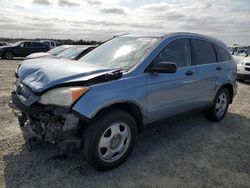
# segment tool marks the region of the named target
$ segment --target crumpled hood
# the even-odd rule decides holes
[[[38,52],[40,53],[34,53],[27,56],[26,59],[31,59],[44,57],[48,57],[52,56],[48,53],[42,52]]]
[[[18,70],[18,76],[21,82],[31,88],[33,92],[40,93],[52,87],[65,83],[71,82],[86,81],[95,77],[115,71],[114,70],[106,67],[101,66],[77,61],[61,59],[33,59],[29,60],[25,60],[20,66]]]

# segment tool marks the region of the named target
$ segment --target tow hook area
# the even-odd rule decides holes
[[[35,149],[43,142],[48,142],[53,144],[59,146],[62,151],[71,151],[79,149],[81,146],[81,142],[82,142],[79,136],[77,136],[78,129],[78,125],[79,121],[77,117],[73,117],[72,113],[67,115],[66,116],[64,123],[60,123],[59,119],[55,118],[55,121],[49,122],[44,122],[44,120],[40,120],[40,123],[36,122],[32,119],[25,117],[28,115],[24,114],[18,117],[19,121],[19,125],[21,130],[27,147],[29,151],[31,151]],[[53,117],[50,118],[54,119]]]
[[[23,126],[20,125],[21,130],[28,150],[31,151],[33,150],[42,143],[42,137],[34,132],[33,130],[32,132],[31,124],[29,123],[25,123],[25,125]]]
[[[52,106],[41,106],[33,105],[29,107],[24,106],[13,94],[12,100],[8,105],[13,109],[13,113],[18,117],[20,129],[21,129],[27,147],[30,151],[35,149],[39,145],[43,142],[49,142],[58,146],[64,151],[69,151],[80,149],[82,140],[79,135],[80,125],[79,126],[80,118],[73,114],[71,110],[65,108]]]

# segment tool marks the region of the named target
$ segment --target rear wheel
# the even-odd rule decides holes
[[[12,54],[14,53],[7,51],[9,52],[5,52],[4,54],[4,58],[8,60],[12,60],[14,55]]]
[[[210,120],[217,122],[223,119],[225,116],[228,110],[230,98],[230,95],[228,89],[224,88],[222,88],[217,94],[214,100],[214,104],[213,105],[209,110],[205,112],[206,117]]]
[[[136,123],[132,116],[126,112],[122,110],[118,109],[113,109],[102,113],[92,120],[83,134],[83,145],[84,155],[88,163],[93,167],[98,170],[106,170],[114,168],[118,166],[124,162],[132,151],[135,142],[136,136]]]

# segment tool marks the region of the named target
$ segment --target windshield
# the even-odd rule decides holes
[[[86,63],[95,64],[112,68],[125,69],[131,69],[154,45],[158,40],[157,38],[150,38],[130,37],[119,37],[111,40],[103,44],[86,55],[79,60]]]
[[[22,41],[18,41],[20,42],[17,42],[11,45],[13,46],[17,46],[21,44],[22,43],[24,42]]]
[[[61,58],[65,58],[72,59],[76,58],[85,48],[76,47],[73,47],[69,48],[58,54],[57,57]]]
[[[47,52],[51,54],[53,55],[57,55],[69,47],[67,46],[60,46],[55,48],[54,48],[51,50]]]

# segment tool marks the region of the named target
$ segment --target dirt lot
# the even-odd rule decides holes
[[[118,168],[107,172],[98,172],[88,167],[82,158],[82,156],[75,153],[67,155],[61,155],[60,151],[49,145],[44,145],[38,148],[33,152],[29,152],[24,146],[24,142],[16,120],[10,109],[7,105],[12,87],[12,83],[14,79],[13,73],[19,61],[6,61],[0,60],[0,187],[5,187],[9,188],[18,187],[123,187],[250,187],[250,84],[244,83],[239,84],[238,94],[225,119],[219,123],[212,123],[208,121],[201,115],[195,115],[191,117],[162,125],[157,129],[149,130],[139,139],[132,154],[129,158],[127,162]]]

